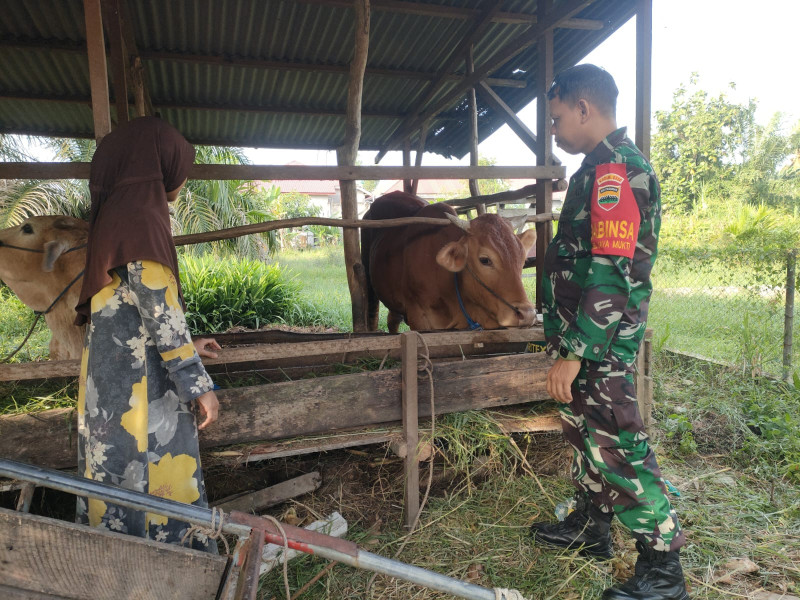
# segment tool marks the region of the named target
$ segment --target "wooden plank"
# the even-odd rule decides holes
[[[251,493],[242,494],[230,499],[224,499],[214,505],[226,512],[234,510],[253,514],[292,498],[315,491],[321,486],[322,479],[319,472],[312,472]]]
[[[402,420],[400,369],[387,370],[302,380],[217,391],[221,406],[219,422],[201,435],[201,448],[207,448],[256,441],[269,441],[395,422]],[[434,364],[434,388],[437,415],[467,410],[519,404],[547,399],[546,374],[552,362],[543,352]],[[77,454],[76,415],[73,409],[55,409],[33,414],[0,417],[0,456],[51,468],[75,467]],[[419,413],[421,418],[430,416],[428,384],[419,389]]]
[[[404,464],[405,481],[404,508],[404,522],[407,529],[411,530],[416,522],[420,507],[419,484],[419,463],[417,455],[419,442],[418,421],[419,416],[418,407],[418,335],[413,332],[406,332],[401,335],[402,364],[401,369],[401,383],[403,438],[407,449]]]
[[[0,509],[0,562],[3,574],[3,585],[40,594],[71,598],[91,598],[97,600],[128,598],[161,600],[165,598],[184,599],[214,599],[227,562],[226,558],[188,549],[38,516]]]
[[[467,179],[471,177],[478,179],[557,179],[565,177],[565,168],[557,166],[426,166],[333,166],[196,164],[190,170],[189,179],[205,180],[335,180],[428,179]],[[0,167],[0,179],[89,179],[90,162],[59,163],[55,162],[1,162]]]
[[[103,137],[111,131],[111,124],[107,70],[101,6],[99,0],[84,0],[85,26],[86,30],[90,83],[92,98],[92,108],[95,138],[99,145]]]
[[[342,356],[338,362],[346,362],[347,356],[365,352],[381,353],[400,349],[400,336],[375,335],[344,339],[263,345],[235,348],[225,348],[217,359],[204,359],[203,364],[209,367],[242,363],[256,363],[267,364],[273,360],[306,357]],[[542,327],[531,327],[518,329],[488,330],[476,332],[465,331],[423,333],[429,348],[460,345],[481,348],[481,344],[498,343],[516,343],[541,340],[544,336]],[[69,360],[20,363],[0,365],[0,381],[18,381],[62,377],[77,377],[79,369],[79,359]]]
[[[467,97],[469,105],[470,136],[469,140],[470,158],[470,166],[478,166],[479,161],[478,148],[479,138],[477,109],[476,88],[474,87],[467,90]],[[473,47],[471,44],[466,53],[465,62],[467,76],[471,76],[474,71]],[[470,194],[474,197],[480,196],[480,192],[477,180],[471,178],[468,183]],[[477,204],[477,210],[479,215],[485,213],[485,205]]]

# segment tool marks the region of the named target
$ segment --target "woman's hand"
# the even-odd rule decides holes
[[[221,346],[213,338],[203,338],[192,341],[199,356],[209,358],[217,358],[218,354],[212,350],[221,350]]]
[[[218,399],[214,391],[208,391],[195,399],[201,414],[206,417],[198,427],[199,430],[203,430],[218,419],[219,409],[219,404]]]

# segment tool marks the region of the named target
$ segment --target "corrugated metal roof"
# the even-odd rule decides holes
[[[348,83],[347,67],[353,51],[353,10],[338,0],[126,0],[136,43],[145,65],[149,91],[155,109],[193,142],[242,146],[333,149],[343,142]],[[93,136],[83,0],[3,0],[0,22],[0,132],[77,137]],[[432,80],[473,27],[475,15],[489,3],[476,0],[398,0],[389,4],[373,1],[369,57],[363,90],[361,150],[380,150],[420,102]],[[635,13],[636,0],[596,0],[574,17],[601,22],[602,29],[556,29],[554,39],[555,71],[577,63]],[[457,98],[431,123],[425,150],[448,156],[468,153],[468,113],[465,98]],[[521,81],[526,87],[493,86],[494,91],[515,111],[535,99],[537,48],[533,44],[490,75],[494,78]],[[476,69],[497,55],[509,41],[529,29],[530,24],[500,20],[489,24],[473,46]],[[479,99],[479,139],[484,139],[505,123],[504,118]],[[506,13],[535,15],[537,0],[504,0],[500,9]],[[472,9],[469,18],[415,14],[414,8],[441,8]],[[457,78],[445,80],[427,106],[434,104],[457,86]],[[466,65],[459,59],[452,73],[463,77]],[[554,3],[557,11],[566,0]]]

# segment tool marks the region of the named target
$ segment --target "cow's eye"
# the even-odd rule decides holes
[[[29,224],[24,224],[21,229],[23,233],[27,234],[31,234],[34,232],[32,226]]]
[[[480,257],[479,260],[482,265],[487,266],[491,266],[492,262],[490,258],[486,257]]]

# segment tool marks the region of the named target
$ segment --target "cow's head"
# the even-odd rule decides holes
[[[535,310],[528,298],[522,285],[521,274],[526,255],[536,242],[536,230],[530,229],[516,235],[509,222],[495,214],[484,214],[471,221],[464,221],[453,215],[447,215],[453,223],[465,232],[460,239],[447,244],[437,253],[436,260],[439,265],[453,273],[464,272],[461,279],[461,293],[465,304],[478,305],[487,316],[481,323],[484,327],[490,328],[498,326],[509,327],[531,326],[535,321]]]
[[[28,218],[20,224],[0,231],[0,277],[20,298],[24,303],[35,310],[43,310],[52,300],[52,291],[61,288],[79,273],[85,260],[85,251],[78,251],[62,256],[68,250],[86,243],[89,225],[84,221],[66,216],[40,216]]]

